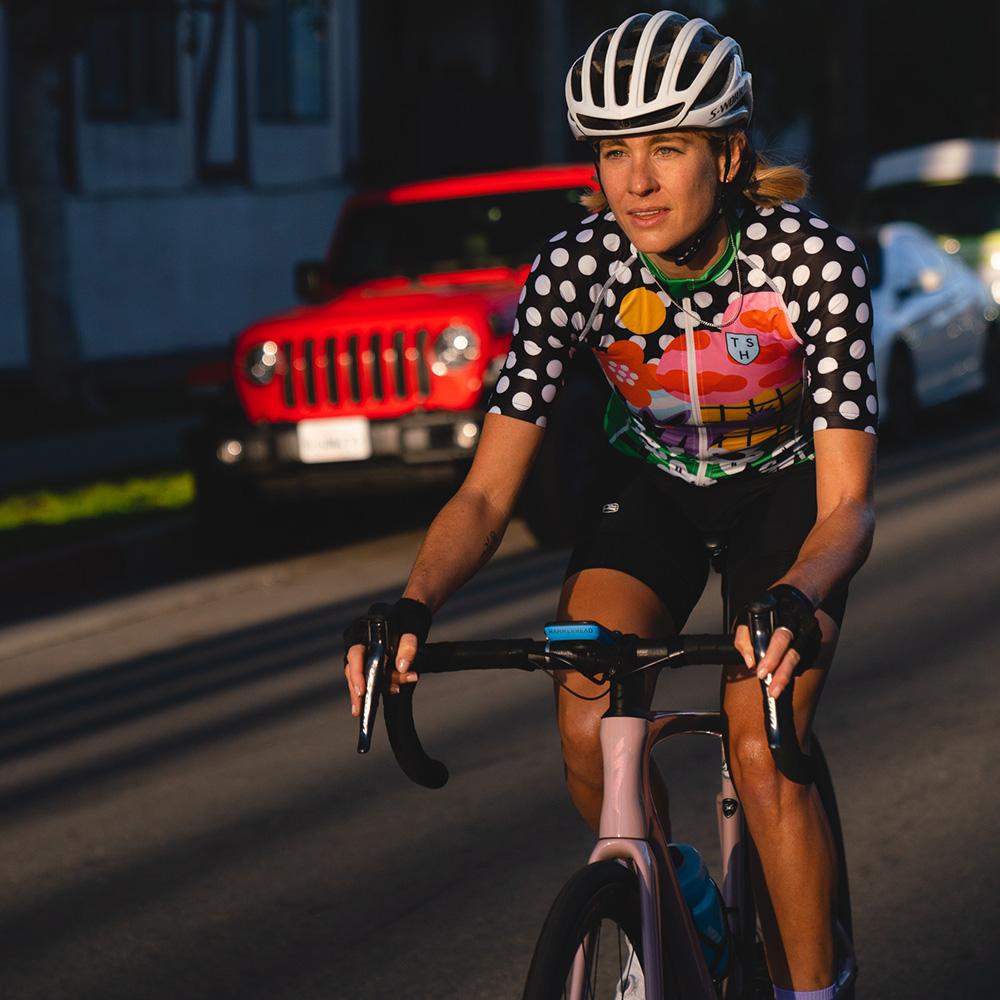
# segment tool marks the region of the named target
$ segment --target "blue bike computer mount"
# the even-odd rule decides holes
[[[544,625],[544,632],[548,640],[553,641],[561,640],[578,641],[582,640],[599,642],[605,644],[614,642],[615,634],[598,623],[591,621],[578,621],[574,622],[554,622]]]

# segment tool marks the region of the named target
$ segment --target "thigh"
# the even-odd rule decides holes
[[[619,570],[603,568],[586,568],[569,576],[563,586],[558,612],[559,620],[594,620],[611,629],[643,636],[670,636],[677,631],[670,613],[663,601],[646,583]],[[597,685],[575,670],[555,670],[555,686],[559,730],[566,736],[593,738],[599,728],[600,718],[609,706],[608,685]],[[647,700],[652,698],[656,680],[654,671],[648,671]]]
[[[743,666],[730,666],[723,670],[721,699],[727,751],[732,742],[760,742],[762,753],[766,747],[761,686],[755,672]],[[809,737],[823,688],[827,679],[839,636],[839,626],[826,612],[819,610],[817,616],[822,635],[821,649],[816,661],[812,666],[795,677],[792,693],[794,722],[799,743],[806,753],[809,749]]]
[[[816,517],[815,472],[813,463],[809,462],[785,472],[769,474],[775,477],[773,487],[756,496],[736,517],[729,534],[726,575],[726,586],[732,626],[736,615],[753,599],[764,593],[792,566],[806,537],[814,526]],[[816,611],[822,634],[821,650],[815,663],[796,677],[793,694],[793,711],[800,745],[807,750],[809,732],[832,661],[846,604],[847,589],[846,585],[835,589]],[[761,689],[755,673],[743,667],[732,667],[723,672],[722,697],[723,710],[729,737],[736,738],[763,735],[763,715]]]

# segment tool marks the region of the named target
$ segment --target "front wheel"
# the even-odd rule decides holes
[[[638,882],[635,873],[616,861],[603,861],[585,867],[572,876],[555,900],[543,927],[532,959],[523,996],[527,1000],[627,1000],[644,996],[642,972],[642,949]],[[581,988],[578,994],[571,992],[575,964],[579,966],[577,975]]]
[[[834,841],[838,872],[837,897],[837,917],[841,933],[847,938],[839,944],[852,949],[853,921],[845,843],[832,779],[824,753],[817,737],[813,735],[811,739],[811,754],[814,761],[816,786],[823,804]],[[855,993],[852,976],[852,982],[838,993],[838,1000],[854,1000]]]

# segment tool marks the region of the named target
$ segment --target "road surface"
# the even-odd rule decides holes
[[[564,793],[548,680],[540,675],[500,674],[427,678],[416,693],[418,723],[429,750],[452,766],[452,781],[437,793],[411,786],[395,767],[380,729],[372,755],[358,759],[339,663],[339,629],[373,599],[396,595],[420,538],[410,530],[317,553],[171,585],[0,631],[0,928],[0,995],[4,1000],[233,998],[271,1000],[516,998],[550,898],[588,851],[588,836]],[[817,723],[835,774],[849,849],[863,999],[996,996],[1000,931],[1000,798],[992,767],[1000,751],[1000,426],[969,424],[954,441],[942,435],[921,448],[887,455],[881,466],[876,548],[853,588],[838,662]],[[516,524],[492,564],[440,615],[435,638],[536,634],[552,613],[566,553],[538,551]],[[717,748],[686,740],[661,756],[673,792],[675,837],[703,844],[712,836]],[[693,708],[714,704],[717,672],[702,669],[662,677],[657,704]],[[719,606],[714,582],[689,626],[714,631]]]

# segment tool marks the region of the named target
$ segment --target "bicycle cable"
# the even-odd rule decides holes
[[[602,683],[607,686],[608,690],[604,690],[593,696],[586,696],[575,691],[562,679],[557,676],[555,672],[543,665],[536,667],[547,675],[567,692],[580,700],[589,701],[596,701],[605,697],[610,689],[610,680],[606,680]],[[546,658],[557,660],[575,671],[580,672],[575,664],[565,658],[551,652],[546,654]],[[593,684],[597,682],[592,680]]]
[[[569,693],[580,700],[589,701],[598,701],[607,695],[608,690],[602,690],[599,694],[592,696],[586,696],[575,691],[553,671],[543,665],[539,665],[538,669],[552,678],[555,682]],[[630,671],[626,676],[633,676],[639,673],[667,662],[670,660],[679,658],[684,655],[684,650],[677,650]],[[545,654],[547,659],[557,660],[577,672],[581,672],[576,664],[553,652]],[[607,678],[601,683],[610,689],[611,680]]]

